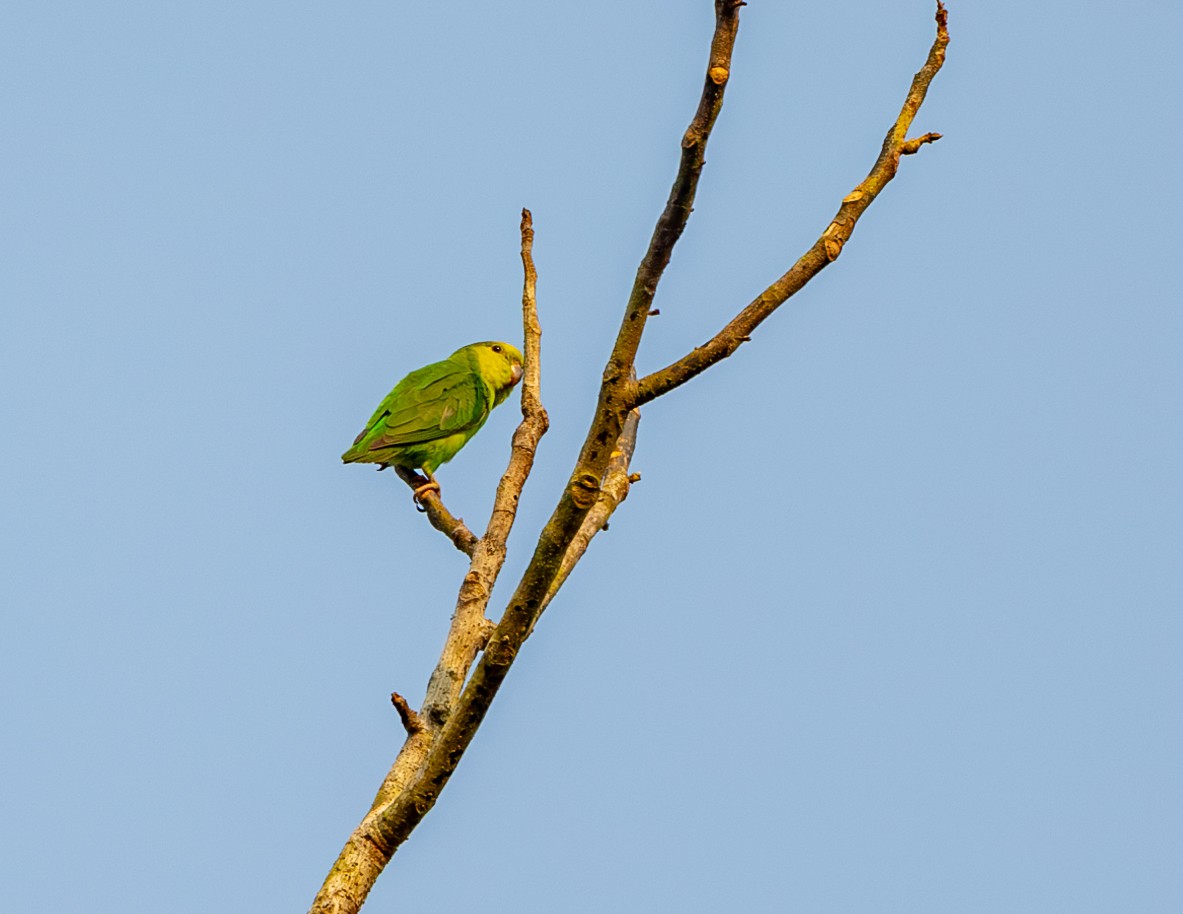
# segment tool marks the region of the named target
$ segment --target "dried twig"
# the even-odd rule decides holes
[[[936,17],[937,34],[924,66],[916,73],[899,115],[887,133],[880,153],[868,176],[843,200],[838,212],[814,245],[786,273],[767,288],[709,341],[668,366],[638,380],[626,401],[630,407],[644,405],[696,376],[714,364],[734,353],[762,321],[839,256],[862,214],[895,175],[902,155],[913,154],[923,145],[939,139],[941,134],[931,133],[912,140],[906,140],[907,133],[932,81],[943,65],[948,39],[946,8],[938,0]]]
[[[418,713],[414,711],[404,697],[396,692],[392,692],[390,698],[408,735],[413,736],[426,730],[426,724]]]
[[[457,548],[471,558],[476,547],[477,538],[465,524],[463,520],[452,515],[444,505],[437,491],[427,491],[418,500],[431,525],[449,537]],[[397,466],[393,466],[396,472],[412,490],[417,490],[429,483],[428,479],[412,470]]]

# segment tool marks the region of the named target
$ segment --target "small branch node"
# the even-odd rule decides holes
[[[398,713],[403,726],[409,736],[413,736],[426,730],[427,726],[421,716],[414,710],[410,706],[406,699],[397,692],[392,692],[390,698],[393,705]]]
[[[726,67],[718,66],[709,68],[708,75],[712,82],[718,85],[723,85],[729,79],[729,72]]]
[[[483,618],[481,625],[481,629],[479,641],[479,650],[483,651],[486,649],[493,634],[496,629],[496,624],[488,618]]]
[[[432,526],[449,537],[457,549],[472,558],[478,538],[467,528],[462,519],[452,515],[444,505],[440,496],[438,485],[420,474],[406,468],[395,466],[395,473],[413,490],[413,498],[416,509],[425,514]]]
[[[925,135],[905,141],[901,148],[901,155],[911,155],[917,153],[923,145],[935,142],[942,138],[942,134],[936,133],[927,133]]]

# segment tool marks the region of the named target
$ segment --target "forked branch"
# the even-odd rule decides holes
[[[524,371],[522,386],[522,420],[514,434],[510,459],[498,486],[486,534],[469,543],[470,531],[446,511],[436,493],[429,493],[423,500],[429,519],[471,557],[470,567],[461,586],[452,623],[441,656],[429,683],[422,712],[415,712],[400,694],[390,696],[408,736],[365,817],[351,835],[313,902],[310,914],[356,914],[385,865],[413,827],[434,803],[434,796],[409,823],[400,802],[423,780],[423,766],[460,692],[467,671],[488,637],[492,624],[484,615],[495,581],[504,563],[507,539],[513,525],[521,492],[532,468],[537,446],[549,423],[540,398],[540,331],[535,298],[536,275],[532,257],[533,228],[530,213],[523,209],[521,229],[525,275],[523,297]]]
[[[356,914],[381,870],[437,799],[473,737],[516,656],[540,616],[638,477],[628,472],[640,420],[637,408],[677,387],[734,352],[767,316],[838,256],[863,212],[893,177],[901,159],[941,137],[933,132],[910,140],[906,134],[943,60],[948,39],[945,8],[938,1],[937,36],[869,175],[842,202],[837,214],[810,250],[707,343],[667,367],[636,381],[635,359],[658,284],[690,216],[710,132],[719,113],[728,79],[742,0],[715,0],[716,22],[701,98],[695,115],[682,140],[678,173],[637,274],[603,378],[596,413],[570,479],[540,536],[529,564],[496,627],[485,615],[491,591],[502,566],[518,500],[548,421],[539,395],[539,341],[530,214],[523,210],[522,237],[525,374],[522,390],[522,421],[514,435],[510,462],[499,484],[490,523],[479,541],[430,491],[421,498],[430,521],[471,558],[441,659],[429,683],[423,709],[416,714],[401,696],[391,696],[408,736],[365,818],[350,838],[315,900],[311,914]]]
[[[838,212],[811,248],[784,274],[741,311],[709,341],[666,367],[638,380],[628,399],[629,407],[641,406],[683,384],[736,351],[765,319],[839,256],[861,216],[897,172],[901,156],[914,154],[924,145],[940,139],[940,134],[930,133],[908,141],[907,134],[933,80],[943,64],[949,40],[946,9],[939,0],[936,16],[937,34],[924,65],[915,75],[899,115],[887,133],[879,155],[869,174],[842,202]]]

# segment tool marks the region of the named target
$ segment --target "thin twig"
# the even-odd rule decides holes
[[[942,67],[948,42],[947,11],[939,1],[936,16],[937,34],[924,65],[915,75],[899,115],[887,133],[879,155],[868,176],[843,200],[838,212],[814,245],[786,273],[767,288],[709,341],[673,363],[639,380],[628,400],[630,407],[643,405],[683,384],[736,351],[760,323],[839,256],[862,214],[895,175],[902,155],[915,153],[922,146],[940,138],[940,134],[930,133],[913,140],[906,140],[907,133],[933,79]]]
[[[392,692],[390,698],[408,735],[413,736],[426,729],[426,725],[420,715],[412,709],[404,697],[396,692]]]
[[[466,525],[462,518],[458,518],[451,514],[443,503],[437,491],[427,491],[417,501],[433,527],[448,536],[456,547],[471,558],[476,547],[477,538]],[[411,470],[395,466],[395,471],[413,491],[430,483],[427,478]]]
[[[901,155],[912,155],[917,153],[924,145],[935,142],[941,139],[943,135],[939,133],[931,132],[916,138],[905,141],[901,148]]]

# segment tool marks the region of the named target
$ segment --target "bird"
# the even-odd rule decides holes
[[[409,471],[423,470],[429,482],[415,489],[413,497],[418,507],[427,491],[441,491],[433,473],[443,464],[452,459],[484,424],[492,410],[503,402],[522,377],[523,354],[511,344],[498,341],[485,341],[462,346],[445,359],[417,369],[399,381],[381,403],[350,448],[341,455],[343,463],[376,463],[379,470],[392,466]]]

